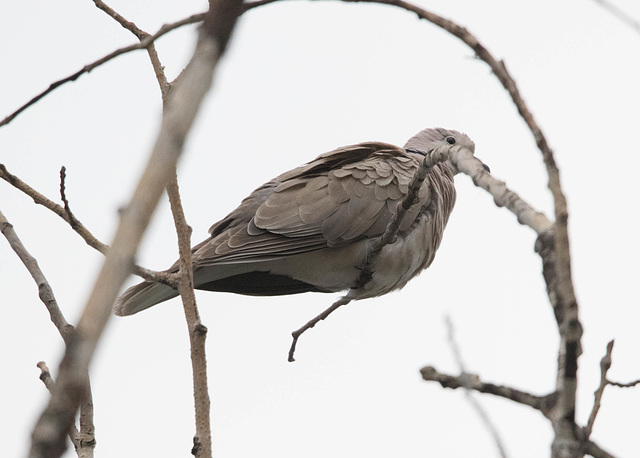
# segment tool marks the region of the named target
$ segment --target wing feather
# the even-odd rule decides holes
[[[211,229],[212,238],[200,245],[195,254],[198,267],[227,262],[245,262],[297,254],[329,247],[342,246],[365,237],[374,237],[382,234],[396,210],[397,205],[408,191],[409,184],[418,165],[418,160],[398,147],[382,143],[371,142],[338,149],[320,156],[310,163],[285,173],[254,191],[238,208]],[[399,226],[401,230],[408,230],[431,195],[426,184],[419,193],[420,203],[412,207]]]

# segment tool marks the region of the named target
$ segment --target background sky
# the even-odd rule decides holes
[[[458,201],[434,265],[400,292],[346,306],[300,338],[295,363],[286,362],[291,332],[331,304],[338,295],[309,294],[276,298],[256,298],[203,292],[196,294],[203,322],[209,329],[207,344],[214,456],[223,458],[257,456],[491,457],[498,456],[489,434],[463,394],[420,380],[419,369],[428,364],[450,373],[458,372],[446,337],[445,315],[452,319],[467,369],[490,381],[543,395],[554,389],[558,338],[534,246],[535,235],[462,175],[457,177]],[[206,237],[208,228],[263,182],[336,147],[375,139],[400,145],[422,128],[439,126],[464,131],[476,142],[476,155],[491,166],[493,174],[548,216],[553,214],[541,155],[507,95],[484,63],[459,41],[412,14],[391,7],[333,2],[280,2],[244,15],[188,141],[179,172],[183,202],[195,244]],[[638,195],[640,108],[640,35],[590,0],[532,2],[448,0],[418,3],[467,27],[495,56],[504,60],[556,154],[569,204],[573,274],[585,333],[579,371],[578,420],[585,425],[599,379],[599,361],[609,340],[616,339],[610,378],[625,382],[640,377]],[[75,215],[102,241],[109,244],[118,220],[117,211],[129,198],[155,139],[161,114],[160,93],[146,54],[140,51],[121,57],[59,89],[0,130],[0,163],[47,196],[58,201],[60,166],[67,167],[67,195]],[[188,336],[180,302],[175,299],[135,316],[112,319],[91,367],[98,456],[189,456],[194,430]],[[134,37],[87,1],[49,2],[7,2],[0,7],[0,117],[4,117],[54,81],[121,46],[135,42]],[[0,365],[0,425],[4,456],[25,456],[31,429],[48,397],[35,364],[44,359],[55,373],[64,347],[29,275],[3,239],[0,243]],[[68,321],[77,321],[103,259],[59,218],[3,182],[0,186],[0,207],[50,281]],[[553,431],[537,411],[491,396],[477,396],[498,428],[511,457],[548,457]],[[640,449],[637,431],[640,390],[608,388],[591,438],[618,457],[636,456]],[[118,1],[108,3],[147,32],[207,8],[205,1]],[[166,198],[156,213],[139,253],[139,264],[158,270],[169,266],[178,255]],[[156,46],[170,79],[176,76],[192,54],[196,29],[190,26],[161,39]],[[639,2],[619,0],[615,4],[640,19]]]

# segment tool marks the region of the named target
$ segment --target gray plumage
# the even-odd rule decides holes
[[[343,147],[321,155],[305,165],[284,173],[258,188],[227,216],[209,229],[210,237],[193,248],[194,285],[198,289],[261,296],[282,295],[306,292],[338,292],[354,287],[366,262],[371,240],[383,233],[404,196],[424,154],[434,148],[448,148],[451,155],[462,147],[474,151],[474,144],[466,135],[455,131],[438,128],[423,130],[409,140],[403,148],[380,142],[369,142]],[[396,241],[382,248],[370,269],[373,273],[369,281],[352,292],[356,299],[378,296],[402,287],[412,278],[431,265],[456,198],[453,177],[458,172],[450,161],[436,164],[420,189],[417,203],[411,207],[401,222]],[[114,306],[117,315],[130,315],[176,296],[178,292],[165,285],[146,281],[127,289]],[[177,271],[177,263],[168,270]]]

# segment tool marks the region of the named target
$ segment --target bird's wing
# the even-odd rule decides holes
[[[385,143],[369,142],[338,149],[320,156],[310,163],[283,174],[254,191],[239,207],[210,229],[211,238],[194,248],[194,263],[199,267],[221,263],[255,261],[297,254],[329,247],[344,246],[357,240],[381,235],[395,212],[398,204],[408,192],[409,184],[418,166],[418,160],[406,153],[403,149]],[[430,197],[429,185],[424,185],[419,192],[419,204],[413,206],[400,224],[400,232],[408,229]]]

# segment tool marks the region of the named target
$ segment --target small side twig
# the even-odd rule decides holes
[[[352,299],[345,295],[332,304],[331,306],[315,317],[300,328],[292,332],[293,339],[288,354],[288,362],[294,362],[295,360],[294,355],[298,339],[305,331],[314,327],[319,322],[325,319],[338,308],[351,302]]]
[[[626,383],[622,383],[613,381],[609,381],[609,385],[621,388],[631,388],[640,385],[640,379],[630,382]]]
[[[372,241],[367,258],[367,262],[355,283],[346,295],[339,299],[323,312],[292,333],[293,340],[289,350],[288,357],[289,362],[295,362],[294,355],[298,339],[306,331],[312,328],[319,322],[325,319],[338,308],[351,302],[357,290],[366,284],[371,278],[372,273],[371,267],[383,247],[393,242],[396,238],[400,223],[413,205],[417,203],[418,193],[424,181],[437,163],[446,161],[449,157],[447,150],[438,148],[427,153],[417,169],[410,183],[408,193],[397,207],[395,213],[385,229],[384,233]]]
[[[587,439],[591,435],[596,417],[599,411],[603,394],[606,387],[609,384],[607,378],[607,373],[611,366],[612,362],[612,350],[615,342],[612,339],[607,345],[605,356],[601,359],[600,364],[601,377],[599,386],[594,393],[594,404],[588,420],[588,423],[584,429]]]
[[[42,381],[49,393],[53,393],[55,386],[55,382],[52,377],[50,371],[48,367],[44,361],[39,361],[37,365],[41,372],[39,378]],[[79,432],[76,426],[73,424],[69,432],[69,437],[72,442],[75,446]]]
[[[68,217],[68,221],[74,231],[78,232],[78,229],[80,226],[79,222],[75,216],[72,212],[68,201],[66,195],[66,167],[62,165],[60,172],[60,191],[61,199],[64,204],[64,208],[65,212]]]

